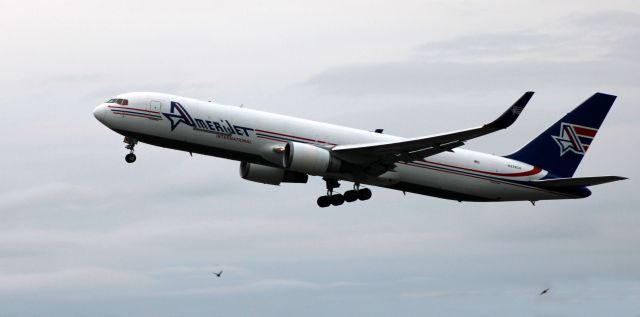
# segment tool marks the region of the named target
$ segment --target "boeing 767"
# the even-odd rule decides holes
[[[474,128],[420,137],[406,138],[385,134],[379,129],[374,132],[335,125],[160,93],[136,92],[118,95],[97,106],[93,113],[98,120],[112,130],[124,136],[129,152],[125,158],[129,164],[137,160],[133,149],[140,142],[166,148],[240,161],[240,176],[246,180],[273,185],[284,183],[306,183],[309,175],[322,177],[326,183],[327,193],[316,200],[320,208],[371,198],[373,192],[362,185],[377,186],[407,192],[460,201],[490,202],[495,201],[530,201],[584,198],[590,196],[589,186],[626,179],[618,176],[572,177],[585,154],[590,147],[605,117],[616,99],[612,94],[596,93],[515,153],[503,157],[460,148],[469,140],[507,128],[513,124],[532,97],[533,92],[527,92],[494,121]],[[342,181],[353,182],[353,188],[342,193],[336,192]]]

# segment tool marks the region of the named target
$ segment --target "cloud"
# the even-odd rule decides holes
[[[4,192],[0,192],[0,212],[5,214],[28,208],[33,209],[40,209],[40,207],[47,206],[54,204],[58,207],[62,207],[66,209],[84,209],[87,203],[98,204],[105,201],[106,197],[101,193],[84,186],[77,185],[64,182],[59,182],[49,181],[29,188],[19,189],[15,189]],[[60,201],[61,196],[65,198],[63,202]]]
[[[27,245],[46,245],[55,243],[70,244],[92,247],[121,247],[149,243],[153,244],[161,240],[169,239],[190,240],[195,237],[227,237],[244,238],[275,234],[298,234],[304,232],[318,231],[318,227],[314,225],[306,225],[301,223],[254,218],[253,219],[214,220],[206,222],[193,222],[157,221],[151,220],[135,223],[129,223],[109,231],[97,230],[48,230],[31,228],[11,229],[0,232],[0,243],[8,245],[22,244]]]
[[[595,46],[595,43],[582,43],[580,38],[576,38],[572,35],[560,36],[552,36],[547,34],[528,31],[521,32],[481,34],[469,35],[443,41],[430,42],[417,47],[416,52],[419,58],[424,60],[458,62],[464,64],[470,64],[476,62],[540,61],[571,62],[590,61],[598,58],[599,50],[593,50],[591,46]]]
[[[134,271],[119,270],[97,267],[74,267],[55,271],[26,273],[14,273],[0,272],[0,293],[6,294],[33,293],[55,293],[60,292],[71,293],[78,295],[88,291],[102,293],[110,293],[114,288],[121,290],[133,287],[144,287],[155,281]]]
[[[492,33],[477,33],[446,40],[428,42],[417,47],[413,56],[401,61],[351,65],[331,68],[310,77],[303,85],[315,89],[321,94],[352,95],[432,95],[465,92],[486,92],[518,89],[523,90],[548,90],[560,87],[567,89],[574,87],[601,89],[605,87],[632,88],[640,81],[640,67],[630,53],[636,52],[640,43],[640,24],[635,13],[612,11],[573,20],[565,29],[552,33],[525,30],[514,32]],[[591,27],[596,21],[599,27]]]
[[[608,10],[587,15],[576,16],[572,19],[574,24],[578,25],[579,27],[590,28],[595,32],[605,32],[610,33],[618,31],[630,31],[635,32],[640,29],[640,14],[631,11],[615,10]]]
[[[630,87],[636,82],[640,82],[640,66],[634,63],[582,62],[565,63],[557,62],[533,62],[525,61],[482,63],[431,62],[411,60],[404,62],[353,66],[331,69],[311,77],[305,84],[323,94],[352,95],[358,96],[367,95],[423,95],[452,94],[458,92],[473,93],[512,90],[524,91],[531,90],[551,90],[560,87],[567,89],[574,87]]]
[[[270,278],[272,279],[264,279],[253,282],[223,287],[219,287],[185,290],[171,295],[187,296],[218,295],[248,294],[257,293],[290,292],[291,291],[310,291],[364,286],[360,283],[344,282],[316,283],[307,281],[286,279]]]
[[[402,293],[400,296],[404,298],[411,299],[422,299],[437,298],[441,298],[455,296],[460,296],[467,295],[464,293],[457,292],[459,293],[457,293],[445,291],[423,291],[421,292],[414,292]]]
[[[311,263],[320,260],[376,259],[393,255],[410,258],[417,250],[428,250],[433,254],[446,254],[450,244],[462,243],[463,236],[459,234],[391,229],[375,223],[357,230],[322,220],[316,223],[300,220],[272,219],[257,217],[222,219],[209,218],[204,221],[181,219],[175,216],[163,216],[164,220],[148,220],[124,224],[114,227],[77,229],[61,226],[57,229],[43,229],[35,227],[8,228],[0,232],[0,246],[7,254],[30,259],[50,256],[42,250],[59,254],[72,254],[74,250],[82,250],[88,264],[99,258],[103,261],[114,261],[99,250],[117,250],[116,254],[134,260],[147,261],[149,256],[177,263],[172,257],[203,257],[202,253],[217,250],[214,254],[203,256],[207,258],[217,255],[232,261],[295,261]],[[11,252],[17,248],[28,254],[22,255]],[[379,228],[374,234],[368,231],[375,227]],[[141,255],[138,250],[146,250]]]

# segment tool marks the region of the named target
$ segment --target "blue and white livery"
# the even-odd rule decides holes
[[[240,161],[240,176],[247,180],[274,185],[285,183],[306,183],[309,175],[324,177],[328,193],[316,199],[320,208],[366,199],[372,196],[371,190],[361,185],[377,186],[408,192],[461,201],[530,201],[583,198],[588,197],[592,192],[586,187],[626,179],[618,176],[605,176],[572,178],[585,153],[592,145],[597,132],[617,97],[608,94],[596,93],[517,152],[506,156],[498,156],[462,149],[465,141],[507,128],[515,122],[533,95],[533,92],[527,92],[493,122],[474,128],[415,138],[404,138],[383,134],[381,129],[372,132],[308,120],[159,93],[137,92],[119,95],[96,107],[93,113],[100,122],[123,136],[130,152],[125,158],[129,164],[135,161],[134,147],[139,142],[178,150]],[[342,193],[336,192],[342,180],[354,183],[353,188]]]

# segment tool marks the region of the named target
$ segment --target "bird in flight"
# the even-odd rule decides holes
[[[220,272],[213,272],[211,273],[217,276],[217,277],[221,277],[221,276],[223,272],[223,270],[220,270]]]
[[[539,295],[543,295],[547,293],[550,289],[551,288],[547,288],[543,290]]]

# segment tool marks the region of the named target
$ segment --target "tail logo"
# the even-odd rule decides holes
[[[560,132],[558,136],[552,135],[552,137],[560,148],[560,157],[570,151],[576,154],[583,155],[589,147],[598,130],[593,128],[562,122],[560,128]]]
[[[162,113],[166,118],[170,120],[171,124],[171,131],[173,131],[181,122],[189,126],[194,126],[194,121],[184,107],[180,103],[171,101],[170,113]]]
[[[524,108],[523,106],[519,106],[515,105],[511,107],[510,111],[511,111],[513,115],[520,115],[522,111]]]

